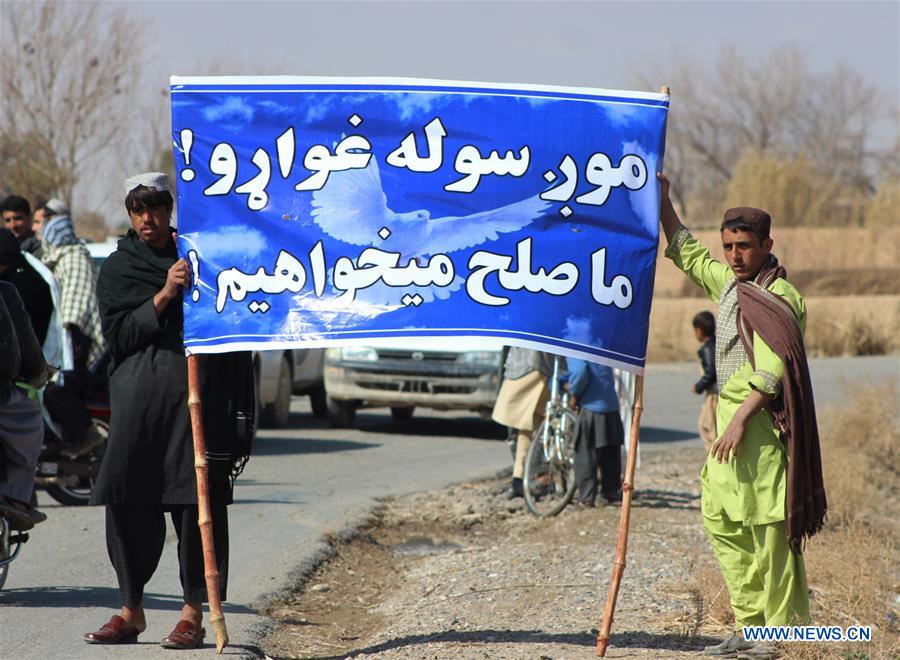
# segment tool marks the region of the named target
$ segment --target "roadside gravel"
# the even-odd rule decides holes
[[[538,519],[527,512],[522,501],[503,498],[507,477],[387,500],[374,514],[372,522],[351,539],[332,540],[334,555],[302,580],[293,594],[271,604],[267,613],[277,624],[262,646],[271,658],[341,657],[382,658],[595,658],[596,633],[602,614],[615,551],[620,508],[575,509],[571,506],[555,519]],[[608,657],[686,658],[727,631],[702,626],[702,607],[695,595],[684,592],[685,576],[714,563],[699,519],[699,467],[703,459],[702,449],[681,444],[646,452],[636,477],[638,496],[633,507],[627,564],[620,592]]]

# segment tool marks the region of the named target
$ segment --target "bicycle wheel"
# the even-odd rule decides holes
[[[576,487],[574,469],[574,445],[577,421],[575,415],[566,409],[545,419],[535,431],[526,458],[523,480],[524,495],[527,507],[534,514],[540,517],[547,517],[556,515],[564,509],[572,499]],[[547,441],[545,446],[544,437],[544,428],[548,426]]]

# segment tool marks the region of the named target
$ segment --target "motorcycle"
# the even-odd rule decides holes
[[[62,504],[72,506],[83,506],[89,503],[105,450],[109,429],[110,412],[108,386],[105,378],[108,354],[91,370],[86,408],[93,423],[105,440],[86,454],[73,459],[64,456],[63,452],[68,446],[62,440],[62,429],[51,417],[46,407],[42,406],[45,429],[43,448],[38,460],[35,487],[42,488],[54,499]]]
[[[61,433],[58,427],[45,412],[45,431],[44,444],[37,465],[35,488],[42,488],[54,499],[62,504],[72,506],[83,506],[88,504],[93,490],[93,486],[99,471],[106,446],[106,440],[86,454],[73,459],[63,456],[62,452],[68,446],[60,439]],[[101,401],[88,403],[87,409],[92,421],[104,437],[108,437],[109,425],[109,404]]]

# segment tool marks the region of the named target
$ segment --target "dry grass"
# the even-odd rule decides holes
[[[890,354],[897,351],[900,345],[900,296],[855,296],[851,297],[828,297],[807,299],[808,311],[808,321],[805,339],[810,357],[856,356]]]
[[[807,298],[807,328],[805,337],[808,354],[812,357],[820,357],[888,354],[900,351],[900,295],[856,296],[824,296]],[[715,304],[703,298],[662,298],[654,301],[651,313],[648,362],[695,361],[698,347],[691,325],[691,320],[696,313],[703,310],[715,311]]]
[[[694,361],[698,359],[696,353],[699,347],[693,333],[691,322],[694,315],[703,310],[715,311],[715,306],[707,300],[694,298],[684,299],[662,299],[654,300],[651,312],[648,345],[648,362]]]
[[[837,226],[861,225],[870,194],[856,186],[849,185],[840,176],[832,176],[818,163],[807,159],[804,155],[792,156],[748,149],[733,167],[723,205],[727,207],[754,206],[766,209],[780,227],[789,226],[819,227],[826,221]]]
[[[826,530],[811,540],[805,554],[812,595],[811,603],[813,620],[824,625],[872,625],[874,641],[868,644],[797,644],[786,646],[786,657],[800,659],[830,657],[896,657],[900,649],[900,630],[894,608],[900,564],[897,560],[895,541],[900,524],[900,501],[898,497],[898,445],[900,441],[900,395],[894,382],[881,385],[863,384],[845,384],[847,404],[838,409],[829,409],[820,414],[819,425],[829,508]]]
[[[806,341],[809,354],[814,357],[829,356],[888,354],[900,349],[900,227],[890,226],[877,229],[855,228],[776,228],[774,251],[787,268],[792,281],[805,296],[808,309]],[[692,316],[702,310],[715,310],[715,306],[663,255],[664,239],[658,255],[648,347],[648,362],[694,361],[698,347],[691,326]],[[719,231],[695,231],[696,238],[709,247],[714,258],[723,259]]]
[[[821,269],[791,270],[789,274],[790,281],[805,297],[862,295],[867,296],[900,294],[900,268],[863,268],[845,269]],[[704,292],[687,278],[682,277],[682,290],[674,297],[685,298],[705,298]]]
[[[820,415],[819,424],[829,511],[826,529],[809,542],[805,555],[811,593],[811,617],[819,625],[871,625],[874,639],[871,643],[826,644],[820,643],[785,644],[782,649],[785,659],[810,660],[814,658],[900,658],[900,613],[897,609],[897,580],[900,569],[895,541],[900,525],[900,505],[898,476],[898,443],[900,439],[900,398],[895,384],[872,385],[855,383],[847,386],[846,404],[838,409],[829,409]],[[717,570],[704,568],[694,572],[685,587],[694,595],[702,625],[718,629],[729,628],[734,622],[722,579]]]
[[[894,545],[887,533],[857,523],[846,527],[831,527],[811,541],[805,555],[811,593],[811,613],[813,621],[821,625],[868,625],[872,627],[873,641],[869,643],[824,644],[820,643],[787,644],[784,648],[786,658],[797,659],[832,657],[891,657],[891,651],[900,651],[896,614],[890,610],[894,596],[897,564]]]
[[[708,565],[696,570],[690,577],[686,590],[694,596],[699,611],[700,627],[712,627],[718,630],[732,630],[735,619],[730,603],[729,593],[717,565]]]
[[[895,382],[878,385],[867,383],[845,384],[847,403],[839,409],[829,408],[819,413],[819,425],[825,479],[829,503],[829,527],[849,528],[857,524],[889,529],[894,526],[893,532],[900,531],[900,475],[898,461],[900,457],[900,396]]]
[[[859,278],[873,272],[897,272],[900,261],[900,227],[895,226],[881,229],[851,228],[781,228],[776,225],[773,229],[774,246],[773,251],[788,271],[790,277],[806,277],[803,273],[830,273],[843,276],[846,288],[841,290],[838,283],[830,283],[829,293],[848,295],[860,291]],[[686,277],[663,254],[666,241],[662,238],[658,256],[654,292],[654,297],[681,297],[685,289]],[[715,230],[693,231],[695,237],[708,248],[715,259],[724,260],[719,232]],[[799,290],[811,296],[815,290],[808,291],[801,285]],[[808,282],[797,282],[804,286]],[[870,294],[875,292],[862,289]]]

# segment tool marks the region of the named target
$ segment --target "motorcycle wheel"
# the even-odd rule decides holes
[[[46,492],[54,499],[62,504],[69,506],[88,506],[92,494],[94,483],[94,478],[80,478],[76,485],[48,484],[44,487]],[[108,436],[109,428],[107,421],[95,420],[94,422],[103,434]],[[97,457],[102,455],[106,447],[105,443],[93,450],[91,456]]]
[[[77,486],[72,486],[57,484],[47,484],[45,487],[46,492],[54,499],[62,504],[70,506],[84,506],[89,503],[93,488],[92,480],[82,479]]]

